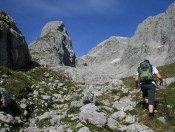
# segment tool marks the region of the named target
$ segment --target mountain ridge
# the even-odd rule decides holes
[[[165,12],[159,14],[154,16],[151,16],[147,18],[139,24],[135,33],[132,38],[123,38],[128,39],[126,43],[127,43],[127,47],[121,47],[123,46],[122,42],[120,38],[117,39],[113,42],[111,42],[111,38],[117,38],[117,36],[111,37],[108,39],[103,41],[95,47],[90,50],[87,54],[82,57],[81,58],[87,63],[87,67],[89,67],[89,69],[87,73],[85,72],[86,75],[90,70],[90,69],[94,69],[94,73],[96,73],[96,71],[99,71],[99,77],[102,76],[109,75],[112,77],[118,78],[130,75],[134,75],[137,68],[140,62],[146,59],[149,59],[152,64],[156,66],[159,66],[167,64],[172,63],[175,61],[175,54],[173,51],[175,50],[175,46],[173,42],[175,41],[175,31],[173,27],[174,27],[175,23],[175,13],[174,15],[175,9],[175,3],[172,3]],[[113,54],[106,59],[105,60],[106,52],[112,52],[115,47],[118,51],[122,51],[120,55],[117,53],[113,52]],[[112,66],[110,62],[115,62]],[[105,68],[101,67],[105,64]],[[100,71],[104,72],[100,74]],[[107,44],[108,48],[105,47]],[[93,71],[90,72],[93,74]],[[118,45],[114,45],[118,43]],[[115,56],[114,58],[112,57]]]

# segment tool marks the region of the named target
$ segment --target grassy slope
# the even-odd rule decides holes
[[[166,86],[164,87],[167,89],[161,89],[157,88],[156,91],[156,97],[155,101],[157,102],[155,116],[156,118],[153,120],[149,120],[147,117],[147,113],[149,112],[145,109],[143,109],[141,105],[138,105],[136,110],[137,114],[139,117],[139,122],[141,122],[146,125],[150,127],[155,131],[159,132],[168,131],[175,131],[175,126],[174,128],[175,122],[175,83],[170,84],[172,85]],[[164,79],[172,77],[175,77],[175,63],[173,63],[171,64],[159,67],[157,67],[157,68]],[[131,88],[134,88],[135,86],[134,78],[132,77],[131,77],[122,78],[122,79],[125,85]],[[166,121],[166,123],[165,124],[156,119],[160,117],[165,117]],[[140,94],[139,98],[140,102],[142,100],[141,93]],[[168,109],[166,113],[165,111],[166,109],[167,104],[168,105]]]
[[[27,72],[18,72],[14,71],[2,66],[0,66],[0,78],[5,78],[4,84],[2,85],[17,102],[17,103],[23,98],[27,98],[28,93],[32,92],[37,89],[31,89],[32,84],[37,84],[37,82],[41,82],[45,80],[46,84],[49,79],[44,76],[44,73],[49,73],[54,79],[55,80],[59,80],[67,85],[68,88],[75,87],[75,84],[71,83],[70,79],[65,77],[62,73],[58,72],[54,72],[46,68],[36,68]],[[144,110],[140,104],[135,111],[131,111],[131,113],[135,113],[136,112],[139,117],[139,122],[144,124],[152,128],[153,130],[158,131],[175,131],[173,124],[175,121],[175,105],[174,107],[175,101],[175,83],[174,83],[170,85],[169,85],[165,91],[162,92],[167,92],[166,98],[167,104],[171,106],[173,108],[169,109],[168,108],[169,118],[166,118],[166,124],[161,123],[160,121],[156,119],[152,120],[151,121],[147,119],[147,114],[148,112],[145,108]],[[157,111],[155,115],[157,118],[161,116],[167,117],[163,107],[164,102],[163,97],[164,97],[161,91],[157,89],[156,92],[156,97],[157,105],[156,109]],[[157,67],[163,77],[164,78],[171,77],[175,77],[175,63],[161,67]],[[133,77],[128,77],[121,80],[123,80],[125,85],[131,89],[133,89],[135,86]],[[51,90],[47,87],[43,87],[45,92],[48,92],[48,94],[57,93],[58,91]],[[75,108],[69,108],[68,113],[75,113],[79,112],[79,109]],[[93,130],[100,130],[101,128],[97,128],[93,125],[89,124],[92,131]],[[47,111],[47,107],[42,107],[39,109]],[[35,102],[37,103],[33,105],[40,107],[40,103]],[[142,98],[140,95],[139,99],[141,102]],[[8,75],[8,77],[3,77],[3,75]],[[103,128],[106,132],[108,128]],[[37,124],[39,125],[43,126],[43,124]],[[32,112],[31,110],[31,115],[28,116],[32,116]],[[115,93],[118,92],[117,90]],[[108,96],[107,99],[109,98]],[[112,101],[112,96],[111,99]]]

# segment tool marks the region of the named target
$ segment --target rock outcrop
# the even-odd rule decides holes
[[[0,10],[0,64],[2,64],[14,69],[19,69],[25,67],[30,61],[30,56],[27,44],[23,35],[20,30],[16,27],[15,21],[8,15],[3,11]]]
[[[5,89],[0,87],[0,108],[5,107],[7,107],[10,103],[10,99],[11,99],[9,95]]]
[[[59,21],[53,21],[48,23],[47,23],[42,30],[41,36],[31,44],[30,44],[29,48],[33,59],[35,60],[42,65],[55,66],[61,65],[62,66],[75,66],[76,64],[76,57],[72,47],[72,44],[69,36],[63,22]]]

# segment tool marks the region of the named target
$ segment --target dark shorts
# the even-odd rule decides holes
[[[155,94],[155,90],[156,86],[152,83],[148,83],[146,84],[141,84],[140,87],[143,93],[143,98],[148,98],[148,104],[150,105],[154,105]]]

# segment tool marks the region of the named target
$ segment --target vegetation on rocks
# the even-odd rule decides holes
[[[53,125],[52,118],[52,113],[54,117],[60,116],[59,112],[66,113],[57,119],[61,118],[60,119],[60,123],[66,124],[65,129],[71,129],[76,132],[82,127],[76,126],[79,122],[79,114],[81,113],[80,106],[71,105],[71,101],[80,101],[83,96],[83,90],[69,78],[65,76],[64,72],[58,70],[57,72],[47,68],[37,67],[25,72],[11,70],[3,66],[0,66],[0,80],[2,80],[1,87],[5,88],[18,106],[19,113],[13,117],[18,118],[22,120],[22,122],[17,122],[12,125],[9,124],[9,128],[13,129],[17,131],[22,128],[27,128],[29,124],[28,120],[34,120],[35,125],[39,128],[48,127]],[[156,102],[155,119],[151,120],[150,121],[147,117],[148,110],[144,108],[143,100],[141,96],[141,92],[137,93],[137,105],[134,109],[126,110],[125,113],[131,117],[136,117],[137,122],[145,125],[156,131],[163,130],[175,130],[174,126],[175,118],[175,105],[174,97],[175,93],[175,83],[171,83],[170,85],[166,86],[166,89],[161,89],[157,88],[156,93]],[[111,117],[114,113],[121,112],[115,104],[120,103],[127,98],[131,96],[133,103],[136,99],[136,97],[133,91],[135,87],[134,84],[134,77],[127,77],[120,79],[124,82],[124,86],[111,86],[110,83],[104,85],[104,90],[100,95],[96,97],[95,103],[98,108],[97,112],[101,112],[105,113],[107,117]],[[111,126],[109,124],[103,127],[99,127],[87,121],[88,122],[81,122],[83,126],[87,127],[92,131],[118,131],[120,127],[108,128]],[[164,78],[171,77],[175,77],[175,75],[170,73],[175,72],[174,68],[175,64],[169,64],[158,68]],[[125,120],[118,118],[115,120],[122,125],[126,126],[130,124]],[[102,87],[103,83],[99,85],[95,85],[95,87]],[[3,129],[5,126],[3,122],[2,121],[1,126]],[[161,118],[165,120],[165,123],[159,119]],[[10,111],[6,111],[7,113],[12,114]],[[171,71],[167,70],[171,67]]]
[[[55,94],[55,96],[61,94],[65,96],[67,96],[68,95],[70,91],[75,91],[76,87],[76,85],[69,79],[71,78],[66,77],[63,72],[59,71],[57,72],[50,70],[47,68],[37,67],[26,72],[16,71],[14,71],[5,67],[1,65],[0,68],[0,80],[2,81],[1,86],[1,87],[5,88],[13,100],[16,104],[19,109],[18,110],[20,111],[17,116],[24,122],[20,125],[22,126],[26,126],[26,121],[30,118],[34,118],[48,111],[56,109],[55,107],[55,103],[62,104],[66,103],[65,102],[60,100],[53,101]],[[36,124],[40,127],[44,126],[49,123],[48,122],[47,120],[43,121],[36,120]],[[74,113],[80,111],[76,108],[72,107],[68,110],[68,113]],[[19,130],[20,127],[17,128],[13,125],[10,128]],[[6,111],[7,113],[12,114],[10,111]],[[13,109],[16,110],[16,109],[12,107],[9,109]],[[59,83],[59,86],[55,85]],[[25,106],[21,108],[21,105]]]

